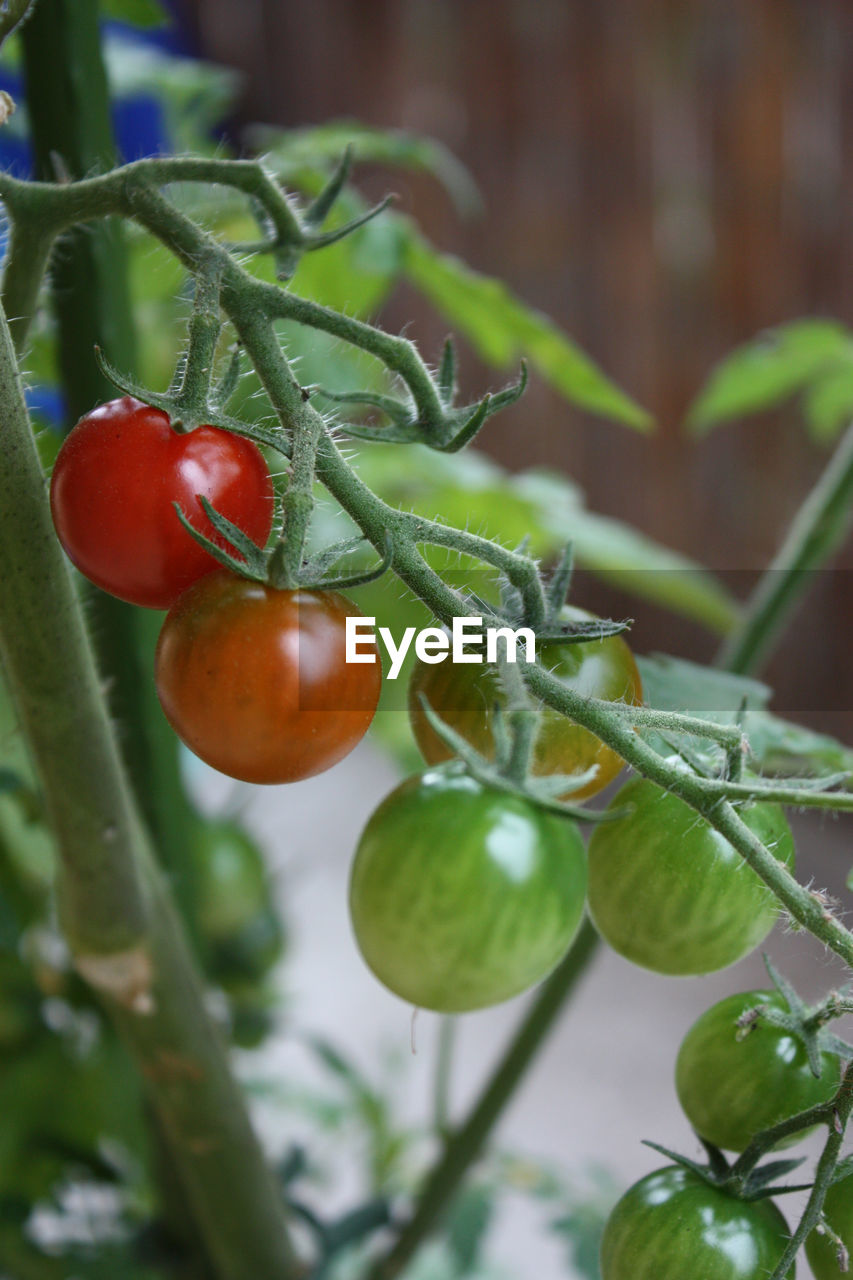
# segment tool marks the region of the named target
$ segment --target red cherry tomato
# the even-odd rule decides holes
[[[202,493],[216,509],[262,547],[269,535],[273,516],[273,488],[265,460],[254,442],[210,425],[181,434],[172,429],[167,413],[125,396],[101,406],[82,418],[68,435],[56,458],[50,490],[51,508],[58,537],[70,559],[85,576],[107,592],[131,603],[166,610],[195,580],[217,568],[217,561],[185,531],[172,504],[176,502],[196,528],[222,545],[195,496]]]
[[[305,590],[277,590],[221,570],[199,580],[179,599],[165,619],[155,655],[155,681],[164,712],[181,739],[204,761],[234,778],[257,783],[284,783],[310,777],[334,765],[353,749],[371,724],[381,690],[381,666],[377,649],[375,663],[348,664],[345,659],[345,618],[360,615],[356,607],[337,593]]]

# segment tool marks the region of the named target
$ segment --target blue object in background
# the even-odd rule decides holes
[[[116,92],[113,108],[114,129],[120,158],[123,162],[171,152],[176,146],[162,98],[156,92],[134,89],[127,93]],[[108,21],[103,24],[107,41],[121,42],[130,47],[148,48],[166,58],[192,58],[195,54],[191,33],[179,0],[167,0],[163,7],[169,11],[171,20],[161,28],[142,30],[123,22]],[[22,178],[32,177],[32,151],[28,138],[13,123],[0,131],[0,167]],[[63,397],[58,387],[43,384],[30,387],[25,395],[32,414],[49,427],[61,430],[65,417]],[[6,90],[18,104],[26,105],[22,76],[7,67],[0,66],[0,89]],[[7,229],[0,221],[0,258],[6,253]]]

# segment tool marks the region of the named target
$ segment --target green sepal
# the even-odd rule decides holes
[[[172,504],[182,525],[193,539],[224,567],[241,576],[260,582],[266,582],[266,558],[253,542],[254,555],[244,559],[234,555],[197,529],[189,520],[177,502]],[[239,534],[241,539],[246,539],[246,534],[215,510],[203,496],[197,495],[207,515],[214,527],[236,547],[235,535]]]
[[[304,215],[304,223],[312,229],[320,228],[337,200],[350,175],[354,147],[349,143],[345,148],[332,174],[320,192],[308,207]]]
[[[370,209],[340,227],[325,233],[306,236],[304,243],[304,250],[309,251],[320,249],[336,243],[348,236],[385,211],[395,198],[393,195],[388,195]]]
[[[290,457],[290,445],[282,431],[272,431],[256,424],[245,423],[224,413],[214,405],[208,405],[202,414],[187,414],[176,395],[168,393],[156,393],[117,371],[106,358],[97,345],[94,349],[96,363],[103,374],[117,389],[143,403],[162,410],[169,417],[172,428],[186,432],[202,425],[212,425],[272,448],[286,457]]]

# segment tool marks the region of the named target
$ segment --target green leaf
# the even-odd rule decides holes
[[[306,254],[302,259],[292,280],[292,288],[295,293],[357,318],[373,315],[388,295],[401,270],[405,246],[405,239],[400,219],[383,215],[369,222],[343,240],[321,250]],[[327,225],[330,229],[345,222],[344,215],[330,218]]]
[[[591,1172],[589,1186],[582,1189],[573,1187],[566,1191],[566,1200],[561,1215],[549,1224],[551,1230],[565,1241],[572,1272],[585,1280],[600,1280],[599,1259],[600,1242],[606,1221],[619,1194],[616,1184],[608,1173],[600,1168]]]
[[[637,659],[641,674],[646,704],[656,709],[688,713],[709,719],[724,718],[724,722],[733,722],[742,704],[754,709],[764,709],[772,696],[771,688],[756,680],[665,655],[655,655]]]
[[[121,100],[140,94],[156,96],[163,112],[174,153],[212,153],[215,145],[211,136],[212,128],[224,118],[235,99],[239,83],[239,75],[230,69],[175,55],[150,44],[143,44],[119,34],[108,37],[103,48],[112,96]]]
[[[532,555],[547,559],[561,555],[568,540],[573,543],[576,564],[642,599],[649,600],[698,621],[715,632],[726,633],[737,616],[737,604],[709,570],[618,521],[587,511],[579,488],[555,471],[534,468],[513,476],[474,448],[451,457],[417,446],[407,446],[412,463],[402,468],[399,447],[371,444],[353,460],[362,479],[386,501],[430,518],[440,511],[444,523],[472,529],[512,547],[529,535]],[[435,562],[437,568],[460,569],[460,559],[445,551]],[[471,584],[487,575],[481,566],[472,570]],[[478,595],[487,588],[477,586]]]
[[[853,418],[853,358],[845,360],[821,375],[803,394],[803,412],[813,438],[822,443],[833,441]]]
[[[511,367],[525,357],[561,395],[578,407],[640,430],[650,429],[651,417],[604,375],[585,353],[547,317],[523,304],[501,281],[475,272],[457,258],[437,252],[412,226],[407,241],[405,269],[410,280],[471,343],[485,361],[501,368]]]
[[[752,769],[765,775],[796,777],[806,776],[823,777],[838,773],[853,772],[853,749],[832,737],[778,717],[766,709],[772,692],[767,686],[755,680],[663,655],[637,658],[647,704],[658,709],[688,713],[722,724],[735,724],[742,703],[747,706],[741,722],[750,744]]]
[[[694,433],[703,434],[721,422],[774,407],[808,386],[821,371],[839,359],[851,357],[851,334],[845,327],[837,322],[817,319],[805,319],[763,333],[727,356],[715,369],[689,411],[687,425]]]
[[[265,126],[255,126],[248,132],[251,145],[267,152],[266,161],[281,172],[296,172],[305,168],[327,167],[339,160],[347,146],[353,146],[355,162],[364,161],[429,172],[442,183],[462,213],[480,212],[482,202],[474,180],[463,164],[440,142],[401,131],[379,129],[350,120],[338,120],[314,127],[283,131]]]
[[[462,1275],[467,1275],[479,1262],[484,1242],[494,1214],[495,1189],[487,1184],[480,1183],[469,1186],[458,1195],[446,1220],[446,1231],[448,1245]]]
[[[167,25],[171,20],[169,14],[161,0],[101,0],[101,10],[105,18],[121,21],[141,29],[153,29]]]
[[[590,511],[584,506],[581,492],[558,472],[536,467],[523,472],[509,481],[511,489],[526,499],[535,513],[539,530],[548,535],[547,554],[553,554],[572,541],[576,564],[638,597],[700,622],[713,631],[724,634],[733,626],[738,614],[738,606],[729,593],[709,569],[655,541],[626,523]]]
[[[853,748],[828,735],[822,734],[766,712],[749,713],[745,724],[753,753],[763,772],[770,774],[796,777],[807,773],[818,777],[853,771]]]

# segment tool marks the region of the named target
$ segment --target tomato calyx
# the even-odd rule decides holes
[[[800,1040],[805,1050],[812,1075],[818,1079],[821,1074],[821,1055],[828,1053],[848,1062],[853,1058],[853,1046],[827,1029],[827,1023],[850,1011],[850,1006],[841,993],[834,991],[816,1006],[809,1006],[802,1000],[792,985],[775,967],[766,953],[763,958],[768,974],[775,989],[787,1007],[787,1011],[771,1005],[759,1005],[744,1012],[738,1020],[740,1039],[751,1033],[759,1019],[784,1031]]]
[[[526,361],[522,361],[518,380],[499,392],[486,394],[481,400],[462,406],[453,406],[457,388],[455,348],[449,338],[445,344],[441,362],[434,384],[438,410],[428,422],[419,411],[412,400],[371,392],[336,392],[316,384],[305,389],[337,403],[365,405],[376,409],[386,417],[390,425],[377,427],[348,423],[340,424],[348,436],[363,440],[406,444],[419,443],[441,452],[455,453],[470,443],[488,419],[504,408],[513,404],[525,393],[528,377]]]
[[[495,757],[493,761],[479,753],[469,742],[438,715],[422,694],[418,696],[423,713],[432,729],[448,746],[458,760],[460,768],[487,787],[522,797],[544,809],[564,817],[589,823],[609,822],[625,816],[625,810],[593,810],[561,801],[558,797],[587,786],[595,778],[595,766],[579,774],[537,776],[524,772],[520,774],[513,769],[513,737],[503,708],[497,703],[493,711],[493,727],[495,738]]]
[[[756,1165],[746,1174],[737,1173],[735,1164],[730,1162],[721,1150],[697,1135],[708,1157],[707,1163],[701,1163],[650,1140],[643,1140],[643,1144],[663,1155],[674,1164],[688,1170],[707,1184],[738,1200],[756,1201],[794,1192],[810,1189],[811,1183],[796,1185],[779,1184],[777,1181],[802,1165],[807,1157],[772,1160],[763,1165]]]
[[[336,564],[365,545],[369,540],[361,536],[334,544],[304,563],[295,576],[288,572],[285,555],[285,539],[280,539],[268,550],[260,548],[236,525],[217,511],[203,495],[199,494],[197,498],[206,516],[217,533],[231,545],[231,551],[210,539],[189,521],[178,504],[174,504],[176,513],[185,530],[225,568],[237,575],[279,590],[334,591],[348,590],[376,580],[388,570],[393,559],[394,547],[390,530],[385,531],[383,550],[379,564],[371,568],[337,576],[329,572]]]
[[[155,392],[118,371],[107,359],[100,347],[94,349],[96,363],[103,374],[118,390],[144,404],[160,409],[168,415],[172,428],[180,433],[187,433],[203,425],[215,426],[274,449],[285,456],[289,456],[289,444],[283,432],[244,422],[224,411],[224,407],[236,387],[239,374],[240,350],[235,348],[226,372],[217,386],[208,394],[190,401],[173,379],[173,384],[166,393]],[[189,357],[189,351],[178,364],[176,377],[179,377]]]

